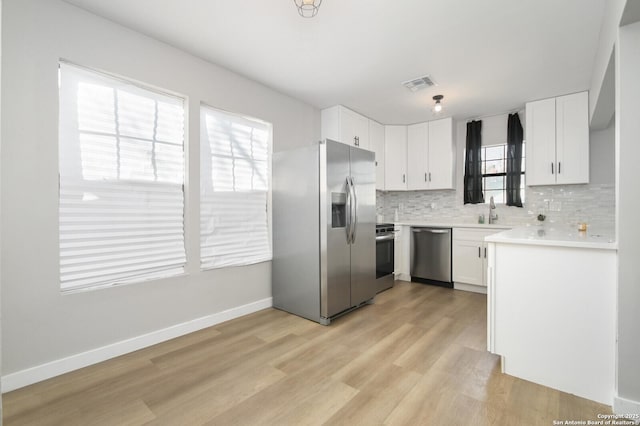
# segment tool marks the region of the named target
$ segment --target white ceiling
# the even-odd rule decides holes
[[[292,0],[65,0],[76,5],[229,69],[320,108],[342,104],[385,124],[407,124],[431,119],[432,95],[444,94],[445,115],[463,119],[506,112],[521,108],[528,101],[588,89],[606,0],[324,0],[316,17],[311,19],[300,18]],[[428,73],[440,85],[415,93],[403,88],[399,83]]]

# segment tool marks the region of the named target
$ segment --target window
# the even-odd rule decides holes
[[[501,145],[483,146],[481,155],[482,161],[483,192],[485,203],[489,202],[491,195],[496,203],[506,204],[506,172],[507,144],[499,144]],[[521,198],[524,203],[525,199],[525,145],[523,142],[522,155],[522,177],[520,187]]]
[[[184,197],[183,193],[184,171],[184,108],[182,99],[137,86],[130,83],[68,64],[60,63],[59,137],[59,221],[61,290],[67,290],[145,280],[183,273],[185,263],[184,230]]]
[[[268,223],[268,199],[270,184],[270,167],[271,125],[261,121],[240,116],[203,106],[201,112],[201,264],[203,268],[246,265],[270,260],[272,256]]]

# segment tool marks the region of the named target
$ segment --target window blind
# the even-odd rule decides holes
[[[272,259],[268,220],[268,194],[270,182],[270,158],[271,124],[220,111],[203,105],[201,112],[201,268],[214,268],[245,265],[266,261]]]
[[[159,278],[183,273],[186,260],[184,241],[184,108],[182,99],[140,87],[130,83],[65,63],[60,63],[59,133],[59,221],[61,290],[66,290]]]

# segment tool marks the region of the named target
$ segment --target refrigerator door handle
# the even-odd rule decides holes
[[[357,227],[358,223],[357,204],[357,193],[354,182],[353,177],[351,177],[351,187],[353,191],[352,203],[353,207],[353,218],[352,225],[351,244],[355,243]]]
[[[355,224],[354,205],[355,203],[353,189],[353,184],[350,176],[347,177],[348,195],[349,199],[348,212],[349,219],[348,240],[348,244],[353,244],[354,240],[354,230]]]
[[[351,214],[352,206],[351,187],[349,177],[347,177],[346,180],[347,191],[346,196],[346,200],[347,212],[345,213],[346,219],[346,225],[345,229],[346,233],[347,244],[351,244],[351,239],[352,217],[352,212]]]

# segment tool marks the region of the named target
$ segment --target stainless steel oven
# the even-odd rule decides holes
[[[376,224],[376,287],[378,292],[391,288],[394,283],[394,241],[395,233],[393,224]]]

